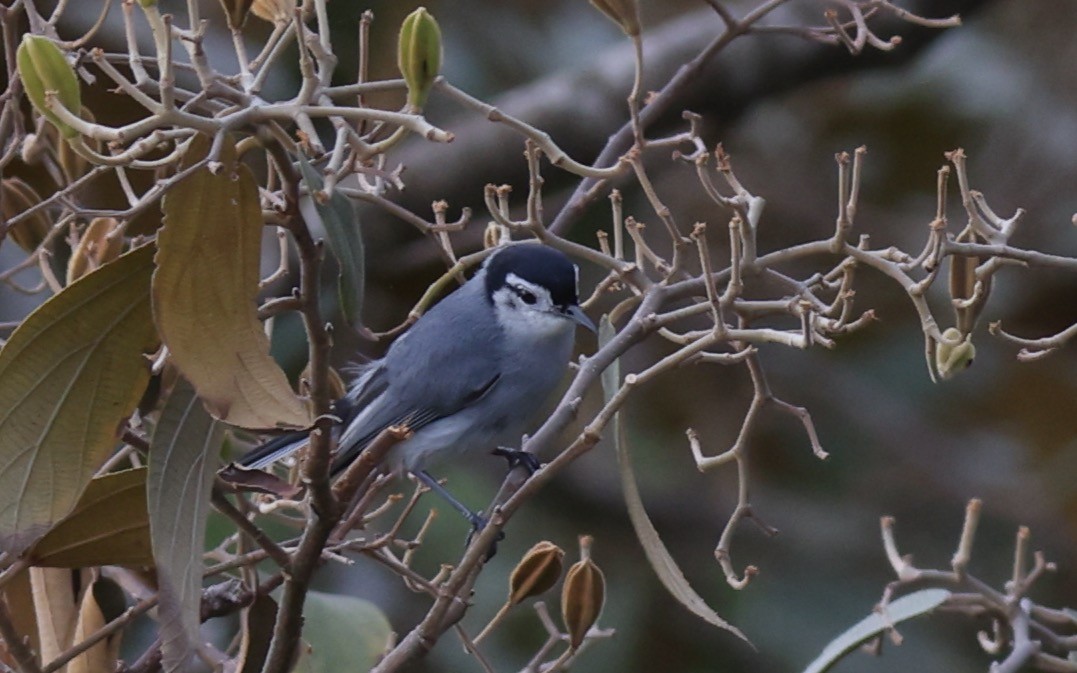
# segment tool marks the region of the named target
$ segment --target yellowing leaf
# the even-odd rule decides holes
[[[93,583],[83,595],[72,642],[77,644],[105,626],[109,620],[120,615],[107,613],[109,607],[106,603],[119,601],[122,607],[123,594],[119,587],[111,580],[102,578]],[[120,632],[100,641],[72,660],[66,667],[67,673],[94,673],[116,670]]]
[[[213,416],[236,426],[256,429],[310,426],[310,414],[291,388],[283,372],[269,354],[269,342],[256,315],[262,221],[257,185],[248,168],[237,161],[234,143],[225,138],[217,164],[198,169],[170,190],[163,199],[164,225],[158,236],[157,268],[152,285],[154,320],[177,368],[192,385]],[[187,168],[208,154],[210,140],[200,136],[193,144],[180,170]]]
[[[11,576],[0,588],[0,599],[5,602],[16,632],[22,635],[30,649],[35,652],[41,652],[30,577],[30,568],[25,568]],[[8,648],[7,643],[0,641],[0,662],[13,670],[17,670],[17,665]]]
[[[103,565],[152,566],[146,495],[147,468],[137,468],[103,475],[92,480],[70,515],[51,529],[32,549],[31,558],[34,565],[41,566],[76,568]]]
[[[0,352],[0,548],[21,551],[72,510],[96,470],[115,446],[117,429],[133,411],[147,383],[150,369],[143,354],[157,344],[150,313],[149,292],[153,246],[142,246],[83,277],[41,305],[23,322]]]
[[[94,218],[86,227],[76,248],[72,251],[67,268],[67,283],[69,284],[94,269],[118,257],[123,251],[124,239],[116,233],[120,226],[119,221],[114,218]]]

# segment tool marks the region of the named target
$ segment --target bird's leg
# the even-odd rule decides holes
[[[467,520],[470,524],[472,529],[468,536],[465,544],[469,545],[473,536],[487,525],[488,519],[470,509],[453,496],[437,479],[424,470],[411,473],[421,482],[439,495]],[[503,530],[497,536],[486,556],[487,561],[493,557],[496,552],[497,542],[504,538]]]
[[[424,470],[413,473],[416,478],[429,488],[440,496],[467,520],[475,530],[481,530],[487,524],[487,519],[479,514],[471,510],[457,499],[435,478]]]
[[[543,464],[539,458],[530,452],[518,449],[507,447],[497,447],[491,453],[498,456],[505,457],[509,465],[509,470],[522,466],[527,470],[529,477],[539,470]]]

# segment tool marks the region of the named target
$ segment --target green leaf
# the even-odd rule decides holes
[[[153,246],[142,246],[84,276],[41,305],[23,322],[0,352],[0,547],[10,551],[21,551],[72,510],[96,471],[115,446],[117,430],[134,409],[149,379],[149,367],[143,353],[154,348],[157,340],[150,317],[149,282],[152,270]]]
[[[190,385],[180,378],[163,409],[151,440],[147,487],[150,518],[150,529],[160,591],[159,617],[163,664],[166,671],[181,669],[191,653],[193,643],[198,642],[200,622],[199,616],[203,570],[202,557],[214,475],[218,466],[224,428],[207,413]]]
[[[890,627],[907,620],[930,612],[947,600],[952,593],[947,590],[934,588],[917,591],[897,599],[888,605],[885,616],[873,613],[850,628],[828,644],[820,655],[805,669],[803,673],[823,673],[829,669],[847,654],[864,643],[878,636]]]
[[[93,479],[70,514],[46,533],[33,548],[30,555],[33,565],[52,567],[77,568],[105,565],[147,566],[153,564],[149,533],[149,523],[146,500],[146,468],[137,468],[107,474]]]
[[[220,420],[246,428],[309,427],[310,413],[292,390],[283,371],[269,355],[269,341],[256,314],[263,223],[257,185],[249,169],[238,161],[234,143],[225,137],[214,169],[207,165],[189,175],[168,191],[163,201],[164,225],[158,236],[157,268],[152,283],[154,320],[176,366],[191,383],[211,413]],[[193,143],[181,166],[181,171],[207,156],[211,141],[200,135]]]
[[[304,639],[312,647],[309,655],[303,657],[306,669],[314,673],[344,673],[370,670],[389,646],[392,630],[387,618],[377,606],[368,601],[348,596],[311,591],[307,595],[304,612],[305,622],[303,633]]]
[[[342,314],[349,324],[357,325],[360,318],[365,286],[364,267],[364,250],[359,223],[352,203],[343,195],[336,191],[326,200],[322,179],[305,158],[299,155],[299,166],[316,211],[328,238],[328,245],[339,264],[338,289]]]

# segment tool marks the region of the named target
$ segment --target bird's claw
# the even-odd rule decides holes
[[[492,451],[493,455],[504,457],[508,461],[510,470],[521,466],[525,468],[530,476],[539,470],[543,464],[539,458],[533,453],[523,450],[505,447],[497,447]]]
[[[467,537],[465,543],[465,548],[470,546],[475,536],[481,532],[489,523],[489,519],[478,513],[472,513],[467,517],[472,527]],[[506,537],[504,531],[499,530],[496,535],[485,555],[484,562],[490,561],[496,555],[498,543]]]

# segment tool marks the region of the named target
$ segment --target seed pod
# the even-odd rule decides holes
[[[942,379],[947,380],[971,365],[975,357],[976,352],[971,340],[971,335],[966,335],[962,339],[962,333],[956,328],[952,327],[945,330],[942,335],[943,340],[938,343],[936,350],[936,367]],[[957,343],[947,343],[962,340]]]
[[[25,182],[19,178],[13,177],[0,180],[0,209],[5,222],[11,219],[41,202],[40,196]],[[52,225],[44,210],[40,210],[10,227],[6,235],[27,253],[32,253],[44,241],[50,230]]]
[[[560,577],[563,567],[564,550],[549,541],[540,541],[529,550],[513,570],[510,576],[510,591],[508,599],[509,604],[518,604],[527,598],[541,594],[553,587]]]
[[[255,0],[250,5],[250,11],[256,16],[266,21],[276,24],[284,24],[289,23],[293,19],[296,6],[295,0]]]
[[[989,275],[981,279],[976,278],[976,270],[981,261],[980,257],[955,254],[950,259],[949,289],[955,313],[956,327],[962,333],[968,333],[972,331],[985,305],[991,290],[991,276]],[[984,242],[969,226],[954,239],[959,243],[980,243]],[[977,293],[977,283],[981,289]]]
[[[552,542],[542,541],[537,543],[527,552],[511,573],[509,584],[509,594],[504,604],[490,621],[474,639],[476,643],[482,640],[496,625],[500,623],[510,608],[528,598],[543,593],[555,585],[561,574],[563,563],[564,551]]]
[[[503,243],[503,227],[495,222],[490,222],[484,231],[483,238],[483,245],[484,249],[489,249],[497,247]]]
[[[90,165],[85,158],[74,151],[69,144],[58,140],[55,144],[57,152],[57,159],[69,184],[82,177],[88,172]],[[86,145],[90,147],[96,153],[102,153],[102,141],[88,137],[84,139]],[[96,121],[95,117],[87,107],[82,107],[79,117],[91,123]],[[54,129],[51,126],[47,128]]]
[[[424,7],[419,7],[405,18],[401,26],[398,44],[398,66],[408,88],[408,105],[417,110],[421,109],[427,100],[431,88],[440,71],[442,56],[442,45],[440,29],[436,20]]]
[[[628,37],[635,37],[639,35],[641,30],[637,0],[590,0],[591,4],[602,12],[619,26]]]
[[[119,227],[119,222],[114,218],[95,218],[88,224],[70,258],[67,269],[66,284],[70,284],[87,273],[120,256],[123,250],[124,242],[123,236],[115,233]]]
[[[54,92],[58,103],[76,116],[81,110],[80,90],[78,81],[74,71],[65,58],[63,52],[47,37],[26,34],[23,38],[16,55],[17,68],[28,97],[38,112],[59,129],[62,135],[69,139],[79,135],[75,129],[62,122],[48,106],[46,99],[46,92]]]
[[[605,595],[605,582],[603,573],[590,558],[590,546],[593,540],[590,536],[580,536],[581,559],[569,569],[564,582],[562,594],[562,617],[569,637],[570,649],[575,650],[582,644],[587,633],[597,620],[603,607]]]

